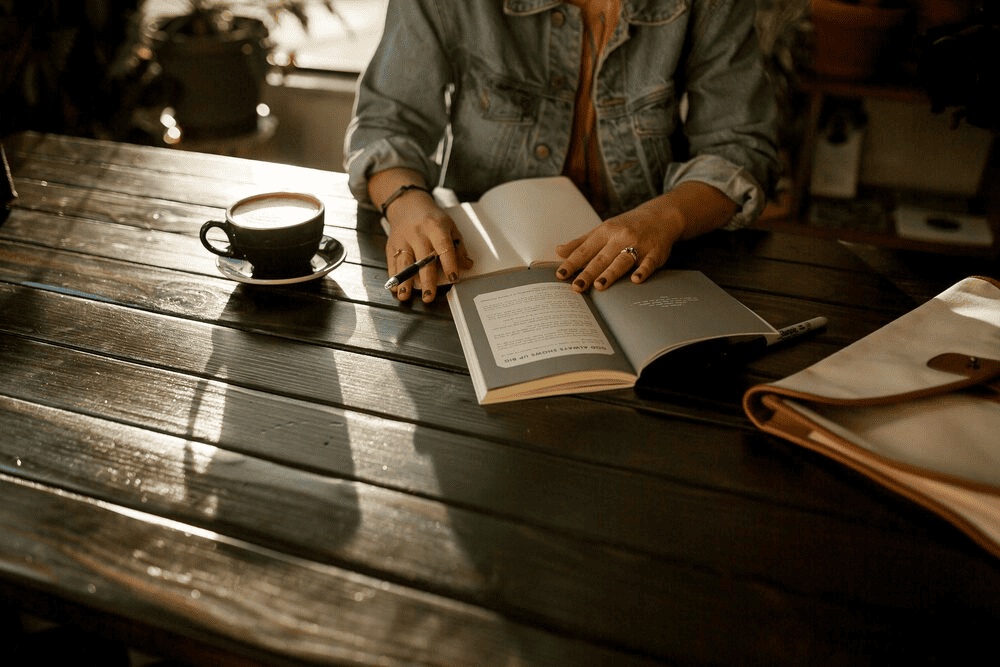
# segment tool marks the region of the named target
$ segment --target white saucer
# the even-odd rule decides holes
[[[298,283],[313,280],[326,275],[342,263],[346,257],[346,252],[342,244],[332,237],[324,236],[322,240],[318,251],[311,260],[312,272],[298,276],[279,278],[253,278],[253,266],[247,260],[223,257],[218,257],[216,263],[218,269],[226,278],[243,283],[259,285],[277,285]]]

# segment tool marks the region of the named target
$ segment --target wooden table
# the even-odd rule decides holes
[[[702,271],[778,327],[821,314],[831,318],[828,331],[739,367],[655,373],[636,390],[478,406],[446,303],[400,305],[385,290],[384,237],[348,196],[345,175],[249,161],[28,133],[5,140],[20,196],[0,230],[0,596],[23,609],[83,626],[195,664],[300,664],[578,667],[686,663],[854,664],[906,659],[953,658],[956,651],[990,647],[1000,618],[999,564],[942,520],[829,461],[756,431],[743,415],[738,400],[749,385],[793,373],[890,321],[957,277],[913,258],[887,258],[885,276],[842,245],[804,237],[759,232],[721,233],[676,248],[672,264]],[[328,233],[346,245],[349,260],[323,280],[281,287],[244,285],[224,279],[196,237],[201,224],[244,195],[286,188],[319,194],[327,204]]]

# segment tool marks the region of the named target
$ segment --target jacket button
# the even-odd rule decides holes
[[[551,15],[551,25],[558,28],[564,24],[565,20],[564,14],[560,11],[554,11]]]
[[[560,75],[556,75],[551,78],[550,84],[553,89],[558,90],[562,89],[564,85],[565,81],[564,77]]]
[[[548,146],[544,144],[540,144],[536,146],[534,153],[536,158],[540,160],[543,160],[548,158],[550,154],[550,150]]]

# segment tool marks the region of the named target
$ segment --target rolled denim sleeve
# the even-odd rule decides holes
[[[452,78],[452,69],[440,38],[442,28],[441,15],[434,0],[389,0],[382,41],[359,81],[353,116],[345,138],[345,168],[348,173],[351,192],[362,205],[373,206],[366,186],[371,175],[390,168],[403,167],[420,172],[431,186],[437,183],[440,167],[433,159],[449,121],[444,93]]]
[[[771,192],[782,168],[777,153],[777,108],[772,84],[765,69],[754,26],[756,2],[742,0],[726,0],[712,3],[694,3],[695,11],[691,27],[691,46],[684,71],[688,105],[685,127],[692,157],[689,161],[672,165],[665,177],[664,192],[684,181],[695,180],[713,185],[741,207],[727,225],[728,229],[744,226],[754,221],[765,205],[767,193]]]

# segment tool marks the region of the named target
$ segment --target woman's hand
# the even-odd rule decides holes
[[[440,259],[422,268],[417,276],[398,285],[393,291],[401,301],[408,300],[415,291],[421,292],[423,302],[431,302],[436,296],[439,268],[450,282],[457,282],[460,271],[471,268],[472,262],[461,242],[461,237],[451,218],[439,207],[429,193],[418,189],[406,191],[391,202],[385,212],[390,231],[385,250],[389,275],[395,275],[409,265],[434,253]],[[386,201],[403,185],[415,184],[423,187],[422,177],[416,172],[407,169],[395,168],[374,174],[369,181],[369,192],[373,201],[379,204]]]
[[[422,268],[415,278],[405,281],[394,289],[397,299],[405,301],[415,292],[420,292],[423,302],[434,301],[439,278],[439,267],[448,281],[453,283],[458,280],[460,271],[471,268],[472,260],[468,257],[460,235],[451,218],[436,204],[431,196],[424,192],[413,191],[393,204],[391,208],[390,233],[385,247],[389,274],[394,275],[409,265],[433,253],[437,254],[439,261],[433,262]]]
[[[555,251],[564,260],[555,273],[561,279],[568,279],[578,272],[571,288],[580,293],[593,286],[598,290],[605,289],[629,272],[633,283],[641,283],[666,262],[673,246],[679,240],[688,239],[721,226],[727,222],[736,211],[736,204],[714,187],[698,182],[685,182],[672,191],[645,203],[621,215],[608,219],[588,234],[558,246]]]

